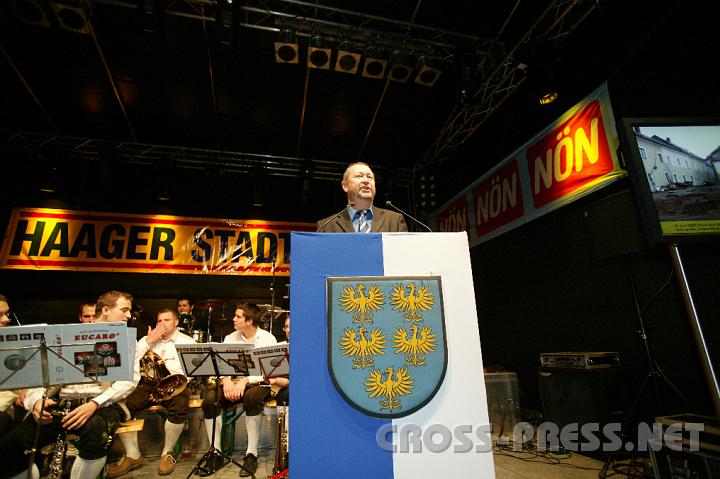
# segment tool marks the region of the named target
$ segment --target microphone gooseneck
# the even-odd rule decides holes
[[[420,225],[424,228],[429,232],[432,232],[431,228],[416,218],[412,216],[393,204],[392,202],[388,200],[385,204],[398,212],[411,219],[416,223]]]

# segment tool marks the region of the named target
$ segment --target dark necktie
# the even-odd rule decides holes
[[[358,232],[361,233],[369,233],[370,231],[370,224],[368,220],[367,214],[367,210],[363,210],[359,212]]]

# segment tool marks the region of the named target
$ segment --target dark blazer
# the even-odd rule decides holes
[[[373,213],[372,226],[371,232],[407,232],[408,230],[403,214],[373,206],[372,209]],[[335,215],[322,219],[317,222],[318,232],[355,233],[354,227],[346,209]]]

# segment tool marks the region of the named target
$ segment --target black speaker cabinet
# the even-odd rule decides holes
[[[599,423],[599,431],[608,423],[623,423],[628,407],[628,386],[625,381],[626,369],[618,367],[592,369],[568,368],[540,368],[539,377],[540,392],[544,416],[543,421],[555,423],[560,429],[570,424],[578,424],[578,429],[589,423]]]
[[[645,240],[638,211],[630,191],[624,191],[606,197],[590,205],[584,213],[586,231],[590,241],[590,249],[593,260],[598,261],[621,257],[625,255],[641,253],[650,249]]]

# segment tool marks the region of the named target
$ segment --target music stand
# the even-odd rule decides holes
[[[94,383],[100,383],[97,377],[102,368],[98,368],[100,355],[95,342],[76,342],[68,343],[60,340],[58,345],[48,346],[45,338],[63,338],[62,326],[21,326],[16,327],[3,328],[3,347],[0,347],[0,356],[4,356],[2,362],[6,369],[12,372],[0,380],[0,389],[20,389],[36,387],[43,387],[44,389],[40,405],[40,416],[42,417],[51,386],[85,383],[78,380],[78,374]],[[66,352],[61,352],[62,348],[69,349],[84,346],[94,346],[92,351],[82,353],[95,367],[82,369],[78,365],[85,367],[84,363],[73,364],[65,358]],[[32,466],[35,461],[42,424],[38,424],[35,430],[35,435],[28,462],[28,478],[32,477]],[[59,371],[64,371],[66,364],[70,366],[69,373],[57,375]],[[115,354],[121,363],[122,358],[115,349]],[[19,344],[8,347],[9,343],[15,341]],[[31,351],[30,355],[26,357],[23,351]],[[106,323],[102,329],[108,328]]]
[[[216,351],[213,347],[220,347],[220,349],[227,349],[228,344],[218,345],[211,345],[207,344],[202,346],[194,345],[176,345],[176,349],[181,360],[182,365],[188,377],[215,377],[215,396],[214,411],[220,410],[219,396],[220,376],[249,376],[250,370],[255,368],[251,356],[246,352],[252,349],[252,345],[231,345],[238,346],[242,351],[241,355],[236,351]],[[224,452],[214,444],[216,423],[217,416],[213,418],[211,434],[210,448],[200,459],[186,478],[190,479],[196,472],[202,472],[211,475],[231,462],[242,470],[251,472]],[[210,463],[210,458],[214,456],[222,458],[224,462],[215,470]],[[229,358],[230,354],[237,356],[237,358]]]

